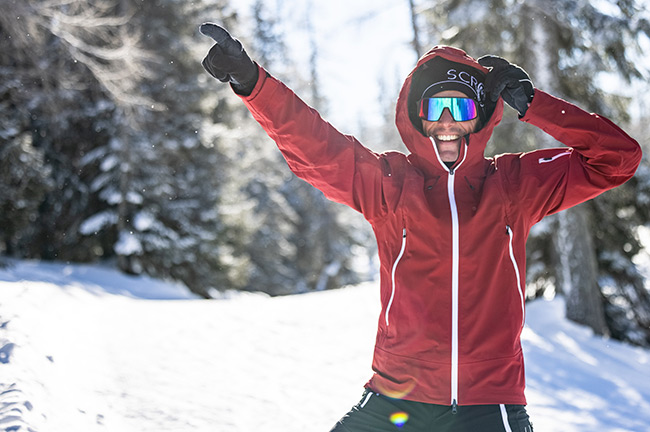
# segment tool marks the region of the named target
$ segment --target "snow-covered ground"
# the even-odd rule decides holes
[[[288,432],[326,431],[360,398],[362,387],[371,374],[370,364],[379,304],[376,284],[370,283],[338,290],[278,298],[255,295],[235,295],[218,300],[198,300],[180,286],[144,278],[133,278],[104,267],[15,262],[13,266],[0,271],[0,430],[49,432],[244,431]],[[562,300],[529,303],[524,340],[527,362],[529,411],[537,432],[650,431],[650,352],[592,336],[589,331],[564,321]]]

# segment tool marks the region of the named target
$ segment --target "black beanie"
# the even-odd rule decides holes
[[[408,106],[409,116],[416,129],[423,133],[420,119],[418,114],[419,108],[419,101],[424,98],[432,97],[437,93],[448,90],[455,90],[461,92],[478,103],[479,109],[480,129],[487,119],[485,106],[486,98],[484,87],[485,75],[482,71],[465,64],[453,62],[440,57],[436,57],[420,66],[413,75],[408,100]]]

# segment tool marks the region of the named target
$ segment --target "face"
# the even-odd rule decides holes
[[[459,156],[462,137],[475,131],[477,127],[479,119],[477,118],[468,121],[460,122],[456,122],[449,111],[449,109],[445,109],[439,120],[434,122],[422,120],[423,129],[426,135],[432,138],[438,150],[439,155],[443,162],[455,162]],[[464,93],[454,90],[448,90],[436,94],[435,97],[467,97]]]

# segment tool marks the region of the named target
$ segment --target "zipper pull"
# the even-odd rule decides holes
[[[453,415],[457,414],[457,409],[458,405],[456,399],[454,399],[452,403],[452,413]]]

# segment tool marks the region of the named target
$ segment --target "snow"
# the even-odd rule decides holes
[[[90,235],[98,232],[107,226],[117,223],[118,217],[116,213],[112,211],[103,211],[92,216],[84,221],[79,228],[79,232],[84,235]]]
[[[370,365],[379,305],[376,282],[336,290],[276,298],[253,294],[231,293],[218,300],[200,300],[180,286],[143,277],[126,276],[107,267],[12,261],[7,269],[0,269],[0,430],[49,432],[136,431],[326,431],[360,398],[363,385],[371,375]],[[529,410],[536,431],[576,431],[641,432],[650,430],[650,352],[593,336],[591,332],[564,320],[562,299],[529,303],[523,341],[526,354]]]
[[[139,211],[134,218],[134,228],[139,231],[145,231],[149,229],[154,225],[156,221],[154,215],[147,211]]]
[[[119,235],[118,242],[114,245],[114,249],[117,254],[122,256],[135,255],[142,253],[142,245],[137,237],[131,232],[121,231]]]
[[[640,273],[643,275],[646,280],[650,280],[650,254],[645,252],[650,250],[650,226],[642,226],[637,227],[637,235],[643,248],[643,250],[633,258],[633,263],[640,269]]]

